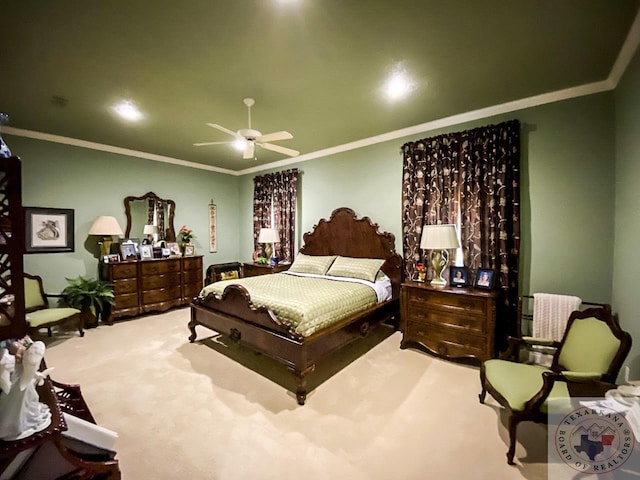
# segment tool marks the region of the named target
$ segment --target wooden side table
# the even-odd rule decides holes
[[[279,264],[274,266],[266,264],[250,263],[243,263],[243,276],[248,277],[269,274],[277,273],[288,270],[291,264]]]
[[[498,293],[491,291],[484,291],[471,288],[457,288],[453,287],[435,288],[426,283],[414,282],[404,282],[401,287],[401,331],[403,335],[400,348],[406,348],[413,343],[419,348],[443,358],[478,364],[495,356],[496,299]]]

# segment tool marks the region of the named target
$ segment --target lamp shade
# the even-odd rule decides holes
[[[112,216],[100,216],[95,220],[88,233],[90,235],[123,235],[123,232],[117,220]]]
[[[156,233],[156,226],[154,225],[145,225],[143,229],[143,234],[147,235],[151,235],[155,233]]]
[[[454,224],[444,224],[442,225],[426,225],[423,227],[421,239],[420,248],[426,250],[431,250],[456,249],[460,247],[460,243],[458,237],[456,227]]]
[[[258,239],[258,243],[279,243],[280,239],[278,230],[273,228],[261,228]]]

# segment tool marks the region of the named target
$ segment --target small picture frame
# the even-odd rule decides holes
[[[162,248],[162,257],[165,258],[170,257],[171,255],[171,250],[168,248]]]
[[[193,245],[186,245],[185,248],[184,255],[187,256],[194,256],[195,254],[195,246]]]
[[[120,246],[121,254],[123,261],[137,260],[138,257],[135,244],[133,243],[121,243]]]
[[[179,244],[176,242],[167,242],[167,247],[170,251],[170,256],[181,256],[181,252]]]
[[[118,263],[120,260],[120,255],[118,254],[110,254],[106,256],[105,257],[105,263]]]
[[[475,288],[489,290],[493,289],[495,273],[493,270],[480,268],[476,273],[475,284],[474,283]]]
[[[135,247],[136,254],[138,254],[139,250],[139,247],[140,243],[139,238],[124,238],[121,243],[126,244],[133,244]]]
[[[467,267],[455,266],[451,266],[450,269],[449,282],[450,286],[455,287],[465,287],[469,285],[469,271]]]
[[[149,259],[153,259],[154,255],[153,254],[153,246],[150,244],[142,244],[144,245],[140,245],[140,258],[143,260]]]

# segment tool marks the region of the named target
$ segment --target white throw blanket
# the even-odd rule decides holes
[[[573,311],[578,310],[582,302],[581,298],[574,296],[540,293],[534,293],[534,297],[532,337],[550,339],[557,341],[561,341],[570,315]]]

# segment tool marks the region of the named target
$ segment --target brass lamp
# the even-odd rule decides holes
[[[267,256],[271,261],[275,252],[275,243],[280,242],[280,239],[278,230],[274,228],[261,228],[258,239],[258,243],[265,244],[265,249]]]
[[[113,241],[112,236],[115,235],[122,236],[123,232],[117,220],[112,216],[100,216],[95,220],[88,233],[90,235],[96,235],[103,236],[102,242],[100,242],[102,258],[110,253],[112,242]]]
[[[452,224],[446,224],[442,225],[425,225],[422,232],[420,248],[424,250],[431,250],[430,257],[431,265],[434,271],[434,276],[430,284],[435,287],[441,288],[447,285],[447,281],[443,278],[442,274],[448,263],[449,257],[448,249],[456,249],[460,247],[460,244],[457,233],[456,226]]]

